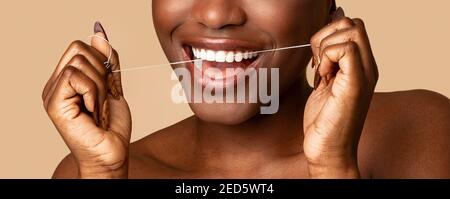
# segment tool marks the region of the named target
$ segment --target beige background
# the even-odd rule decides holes
[[[36,1],[12,0],[1,0],[0,5],[0,65],[1,69],[0,88],[1,92],[0,105],[0,178],[49,178],[59,161],[67,154],[68,150],[44,112],[41,103],[41,91],[59,58],[71,40],[81,39],[87,41],[87,36],[91,34],[93,22],[100,19],[106,28],[113,44],[120,54],[123,67],[139,66],[166,62],[156,38],[151,19],[151,0],[117,1],[98,0],[94,1],[83,0],[71,1],[47,0]],[[342,5],[350,16],[363,18],[366,22],[381,74],[377,91],[389,91],[421,88],[434,90],[450,96],[449,64],[450,26],[448,19],[450,19],[450,1],[444,0],[425,1],[421,0],[382,0],[374,1],[338,0],[338,4]],[[160,67],[155,69],[124,73],[123,78],[126,95],[133,113],[133,141],[191,115],[188,105],[173,105],[168,93],[175,82],[170,80],[170,67]]]

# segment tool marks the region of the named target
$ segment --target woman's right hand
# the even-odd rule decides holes
[[[78,40],[72,43],[62,57],[54,72],[45,86],[42,96],[45,109],[52,121],[71,151],[78,165],[78,173],[80,178],[128,178],[128,149],[131,133],[131,114],[127,103],[123,96],[120,73],[111,72],[120,69],[118,55],[113,49],[110,61],[111,68],[107,69],[104,64],[110,53],[110,45],[100,37],[108,39],[100,23],[96,23],[95,30],[96,37],[92,37],[91,46]]]

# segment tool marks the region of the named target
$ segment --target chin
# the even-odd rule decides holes
[[[257,104],[207,104],[204,103],[200,104],[195,104],[191,103],[190,106],[195,115],[202,121],[208,122],[225,125],[238,125],[244,123],[253,117],[259,114],[259,105]]]

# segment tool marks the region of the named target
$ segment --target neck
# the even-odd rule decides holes
[[[277,114],[269,115],[258,115],[241,124],[232,126],[210,123],[198,120],[197,123],[197,140],[196,153],[205,159],[208,165],[214,165],[220,167],[225,167],[229,166],[240,167],[244,164],[256,164],[261,163],[261,161],[294,155],[302,152],[303,130],[303,117],[304,107],[311,91],[305,77],[301,79],[288,88],[280,98],[280,108]],[[210,129],[214,129],[214,133],[211,133]]]

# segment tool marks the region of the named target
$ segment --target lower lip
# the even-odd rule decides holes
[[[237,85],[238,81],[237,77],[243,73],[247,70],[252,68],[257,70],[264,55],[260,54],[253,62],[248,65],[246,65],[239,63],[219,63],[213,62],[203,61],[203,65],[201,70],[195,66],[193,62],[188,63],[188,68],[194,76],[194,81],[202,86],[203,88],[207,86],[217,88],[226,88]],[[233,64],[233,67],[227,67],[231,69],[236,69],[235,65],[239,65],[244,70],[240,70],[234,73],[226,73],[226,68],[222,67],[203,67],[203,66],[212,64],[219,64],[217,65]],[[220,70],[222,75],[212,77],[204,72],[209,68],[215,68]],[[192,58],[185,53],[186,60]],[[245,78],[240,80],[241,81],[245,80]],[[231,70],[234,71],[236,70]]]

